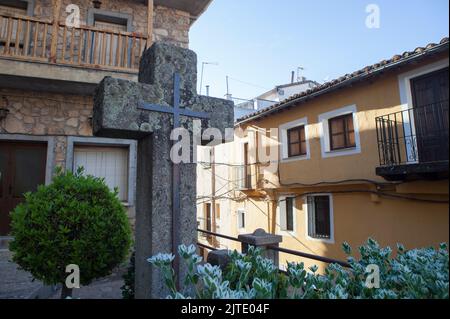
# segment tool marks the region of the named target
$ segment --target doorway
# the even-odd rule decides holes
[[[448,140],[449,122],[449,106],[448,102],[449,96],[449,67],[414,79],[411,82],[414,107],[414,120],[416,133],[418,157],[420,162],[424,163],[444,161],[448,161],[449,144]]]
[[[0,145],[0,236],[8,236],[11,229],[11,225],[10,212],[19,204],[24,201],[24,194],[28,192],[32,192],[37,190],[38,185],[45,184],[47,153],[47,143],[41,143],[2,142],[1,140]]]

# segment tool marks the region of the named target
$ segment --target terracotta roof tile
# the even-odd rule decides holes
[[[449,38],[445,37],[438,44],[434,43],[430,43],[424,47],[419,47],[412,51],[407,51],[401,54],[394,55],[391,59],[381,61],[372,65],[365,67],[350,74],[347,74],[338,78],[317,86],[304,92],[292,96],[285,100],[266,108],[237,119],[237,123],[244,122],[250,119],[255,119],[268,113],[274,112],[282,108],[287,104],[294,101],[308,96],[314,94],[318,95],[323,94],[329,89],[333,87],[351,80],[356,79],[360,76],[366,76],[395,65],[399,63],[404,62],[411,58],[419,57],[438,47],[447,47],[448,51]]]

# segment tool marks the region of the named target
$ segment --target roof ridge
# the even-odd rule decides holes
[[[237,123],[243,122],[251,118],[258,117],[268,112],[281,107],[286,104],[300,98],[304,98],[310,95],[324,91],[349,80],[355,79],[360,76],[364,76],[372,74],[383,68],[386,68],[402,62],[406,61],[410,58],[418,57],[438,47],[448,45],[449,43],[449,37],[444,37],[438,44],[434,43],[430,43],[423,47],[418,47],[412,51],[406,51],[401,54],[395,54],[392,58],[383,60],[371,65],[369,65],[363,68],[326,82],[315,87],[294,95],[269,107],[263,109],[252,113],[238,119]]]

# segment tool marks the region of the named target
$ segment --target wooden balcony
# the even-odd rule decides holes
[[[81,26],[77,28],[71,28],[60,22],[55,22],[24,16],[10,16],[0,13],[0,59],[5,58],[30,62],[36,62],[61,65],[91,69],[131,73],[137,74],[139,67],[140,58],[147,45],[147,37],[137,33],[123,32],[101,29],[89,26]]]

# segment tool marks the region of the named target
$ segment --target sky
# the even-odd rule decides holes
[[[226,76],[230,77],[229,84],[230,93],[237,98],[250,99],[278,85],[289,83],[291,79],[291,72],[302,66],[301,75],[321,83],[339,77],[398,54],[432,42],[438,42],[449,35],[449,0],[443,0],[264,0],[214,0],[209,8],[194,24],[190,33],[190,48],[198,54],[198,84],[200,84],[202,62],[213,62],[219,65],[205,65],[204,72],[202,93],[205,94],[205,86],[210,85],[210,96],[223,97],[227,93]],[[379,10],[379,28],[367,28],[366,21],[370,18],[374,17],[375,11],[366,12],[367,6],[375,4]],[[369,19],[376,26],[376,20]]]

